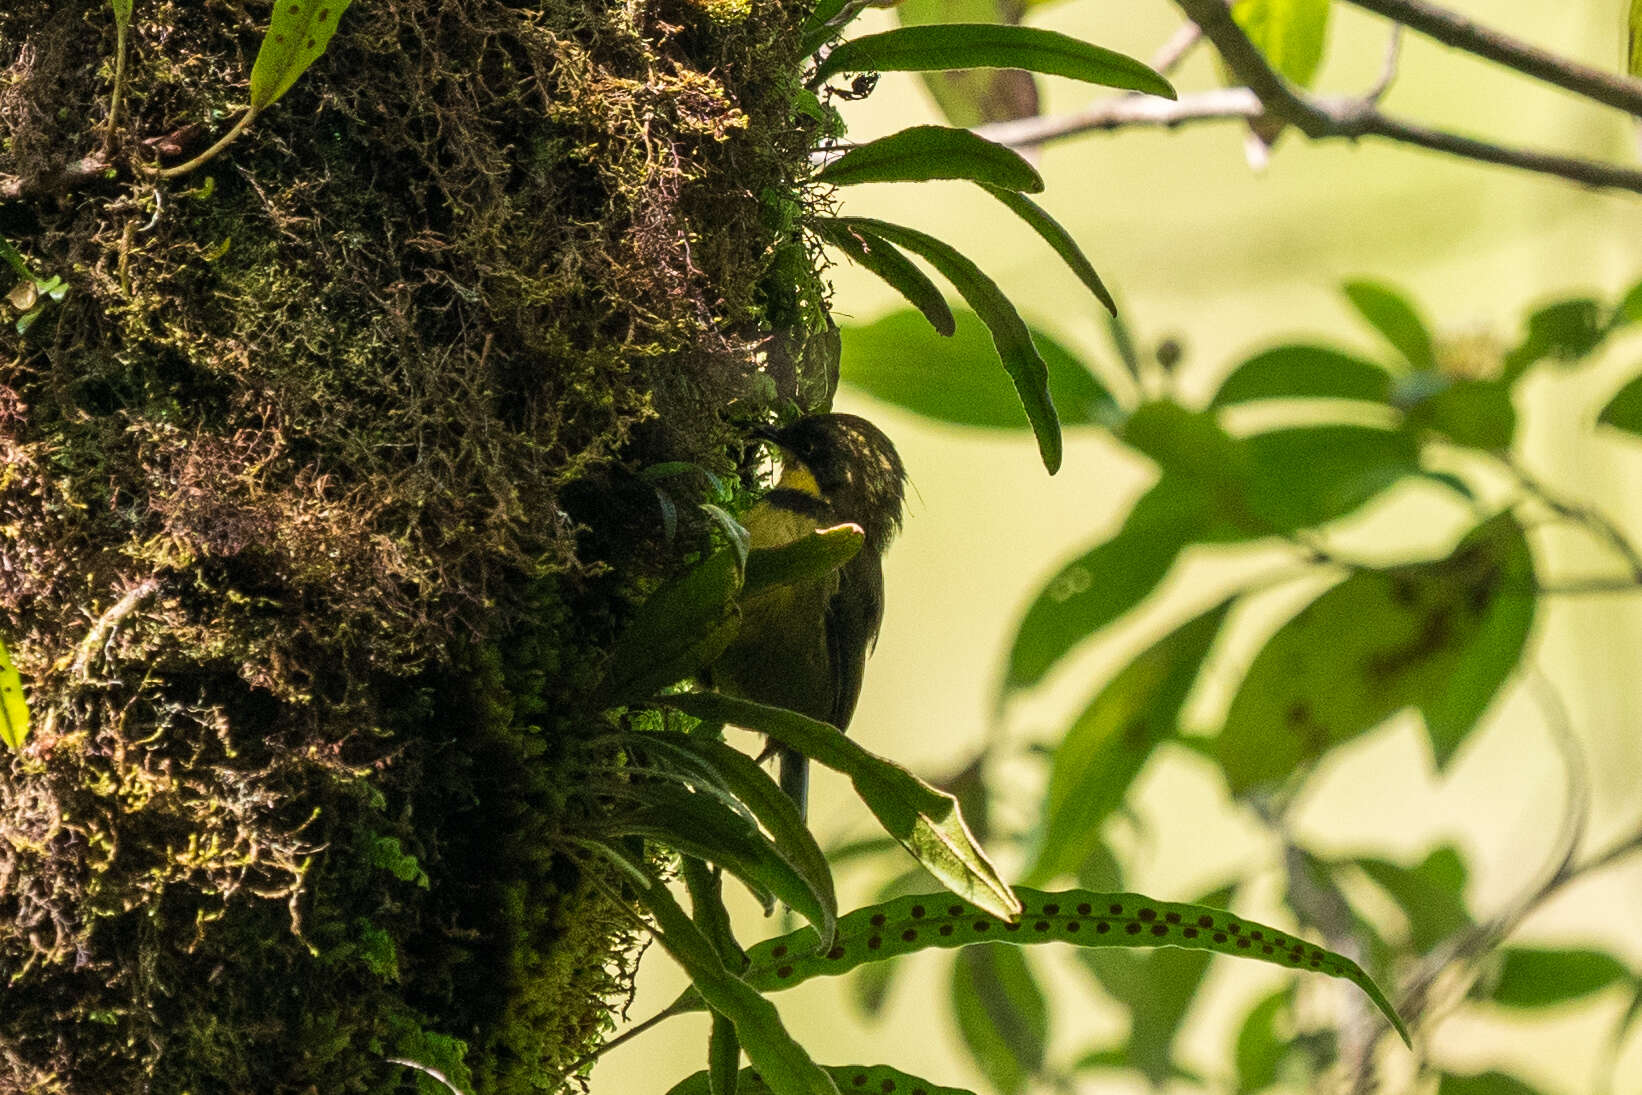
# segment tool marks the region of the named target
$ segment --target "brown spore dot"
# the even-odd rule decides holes
[[[901,939],[906,942],[912,942],[916,940],[918,935],[917,931],[911,928],[904,930],[901,934]]]
[[[841,959],[845,954],[845,947],[841,944],[836,945],[828,952],[827,957],[833,960]]]
[[[944,937],[952,935],[954,930],[952,924],[941,924],[938,930],[939,934]]]
[[[1049,922],[1045,920],[1038,920],[1032,925],[1035,932],[1044,932],[1048,930],[1050,926]]]
[[[1043,915],[1048,916],[1056,916],[1059,912],[1060,908],[1057,903],[1047,903],[1043,909]]]
[[[1167,925],[1159,923],[1160,924],[1154,924],[1150,930],[1152,935],[1158,937],[1162,937],[1168,935],[1168,929]]]
[[[976,932],[983,933],[989,930],[992,925],[990,921],[985,919],[978,919],[974,922],[973,927]]]
[[[772,957],[778,959],[784,957],[788,952],[788,947],[784,944],[780,944],[773,948],[771,953]]]
[[[863,1074],[857,1074],[851,1077],[852,1085],[856,1087],[864,1087],[867,1083],[868,1077]]]
[[[866,944],[869,950],[876,950],[881,948],[882,944],[882,937],[875,934],[869,937]]]
[[[1138,917],[1141,921],[1148,922],[1154,921],[1157,917],[1157,910],[1147,907],[1143,907],[1136,912]]]
[[[1214,924],[1213,918],[1208,915],[1202,915],[1197,919],[1198,926],[1206,929],[1213,928]]]
[[[1177,924],[1181,923],[1181,915],[1177,912],[1170,912],[1165,914],[1164,919],[1171,924]]]
[[[886,916],[881,913],[872,915],[869,922],[873,927],[882,927],[886,922]]]
[[[321,8],[316,17],[319,22],[323,22],[328,19],[331,11],[327,8]]]
[[[1079,915],[1086,916],[1092,912],[1092,907],[1088,902],[1078,904],[1077,911]]]
[[[1278,935],[1273,937],[1272,941],[1275,946],[1280,947],[1284,947],[1288,944],[1284,936]]]
[[[1227,941],[1227,935],[1223,932],[1215,932],[1212,937],[1214,943],[1223,944]]]
[[[1237,923],[1233,922],[1227,925],[1225,930],[1232,935],[1238,935],[1242,930],[1242,926]]]
[[[926,914],[926,908],[921,904],[916,904],[910,908],[910,916],[915,919],[922,919]]]
[[[306,49],[314,49],[316,46],[316,40],[310,37],[306,41]]]
[[[1249,949],[1252,945],[1250,940],[1246,937],[1239,936],[1236,941],[1236,945],[1240,948],[1245,949]]]
[[[1142,925],[1137,922],[1129,922],[1125,927],[1125,931],[1129,934],[1136,935],[1142,931]]]
[[[782,965],[775,970],[779,979],[785,979],[791,976],[794,968],[790,965]]]
[[[1069,933],[1075,933],[1079,931],[1081,927],[1081,922],[1077,920],[1072,920],[1067,923],[1065,930]]]
[[[1270,955],[1274,953],[1274,947],[1270,944],[1263,944],[1261,949],[1263,954]]]
[[[1109,922],[1104,920],[1096,921],[1096,930],[1097,934],[1107,934],[1110,930],[1111,926]]]
[[[1109,906],[1109,913],[1114,916],[1121,916],[1124,912],[1124,907],[1120,904],[1114,903]]]
[[[1311,968],[1316,969],[1320,967],[1322,963],[1321,957],[1312,957],[1309,962]]]
[[[293,3],[288,7],[288,13],[294,16],[299,16],[302,12],[302,5]]]
[[[880,1085],[880,1090],[886,1095],[891,1095],[896,1089],[896,1085],[894,1079],[884,1079]]]
[[[1264,938],[1262,931],[1257,929],[1250,932],[1250,937],[1256,941],[1260,941]]]
[[[911,1095],[928,1095],[927,1089],[920,1087],[912,1089]]]
[[[1182,931],[1182,935],[1188,939],[1195,939],[1199,934],[1197,928],[1187,926]]]
[[[1018,921],[1013,922],[1007,922],[1003,925],[1006,931],[1012,933],[1021,930],[1022,924]]]
[[[275,43],[282,45],[285,43],[285,35],[275,33],[272,37]]]
[[[949,916],[957,917],[962,915],[964,911],[963,906],[954,904],[948,907],[947,912]]]

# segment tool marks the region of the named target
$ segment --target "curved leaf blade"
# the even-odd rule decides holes
[[[858,553],[864,543],[864,530],[853,522],[819,529],[780,547],[758,549],[749,552],[741,595],[744,599],[754,597],[773,587],[820,578],[845,564]]]
[[[951,969],[950,1004],[960,1034],[972,1060],[1001,1095],[1019,1095],[1044,1065],[1050,1018],[1046,998],[1026,962],[1023,949],[996,943],[960,948]]]
[[[841,186],[880,182],[911,182],[937,180],[966,180],[1001,188],[1008,192],[1024,191],[1038,194],[1045,186],[1037,170],[1015,151],[962,129],[933,125],[915,126],[853,148],[818,172],[815,181]]]
[[[1248,358],[1234,369],[1223,382],[1210,403],[1211,409],[1268,399],[1321,398],[1383,403],[1389,400],[1392,389],[1392,376],[1381,366],[1330,347],[1297,344],[1274,347]]]
[[[817,762],[849,776],[857,792],[885,829],[939,880],[957,894],[1005,919],[1015,916],[1019,905],[969,830],[952,795],[926,784],[903,767],[869,752],[830,725],[787,710],[711,693],[689,693],[659,697],[657,701],[695,717],[763,732],[781,744],[795,749]]]
[[[940,240],[916,230],[874,219],[849,217],[833,222],[849,228],[858,227],[923,256],[947,278],[981,318],[992,334],[1001,361],[1013,381],[1037,439],[1040,455],[1050,474],[1059,470],[1063,448],[1059,422],[1048,386],[1047,366],[1032,341],[1031,333],[1014,306],[995,283],[969,259]]]
[[[1028,225],[1056,252],[1079,279],[1113,316],[1117,314],[1116,302],[1094,268],[1069,232],[1042,207],[1015,190],[983,184],[985,188]]]
[[[1612,397],[1599,414],[1597,422],[1637,436],[1642,436],[1642,374],[1627,383]]]
[[[259,112],[281,98],[294,83],[324,52],[335,31],[339,19],[352,0],[276,0],[269,29],[260,47],[250,75],[250,101],[252,111]]]
[[[1436,368],[1434,340],[1426,324],[1408,299],[1390,285],[1366,280],[1346,282],[1342,287],[1343,292],[1362,317],[1381,334],[1416,371]]]
[[[1634,979],[1630,969],[1611,953],[1587,949],[1545,949],[1507,946],[1502,952],[1503,964],[1497,979],[1487,998],[1495,1003],[1516,1008],[1539,1008],[1581,998],[1619,983],[1629,983]]]
[[[1175,90],[1166,79],[1136,59],[1057,32],[1031,27],[1002,24],[957,23],[910,26],[853,39],[839,45],[819,65],[813,79],[818,82],[840,72],[897,71],[927,71],[974,68],[1012,68],[1063,76],[1099,85],[1176,98]]]
[[[823,218],[812,225],[818,236],[842,250],[849,259],[878,276],[916,308],[939,334],[950,337],[956,328],[953,313],[935,283],[892,244],[879,236],[858,226],[847,227]]]
[[[1232,7],[1233,17],[1275,70],[1286,80],[1300,88],[1311,87],[1325,52],[1330,0],[1237,0]]]
[[[733,639],[740,625],[735,601],[742,584],[741,560],[734,548],[724,549],[660,588],[645,601],[614,645],[599,696],[602,706],[614,706],[646,698],[658,690],[694,674],[721,654]]]
[[[12,661],[3,641],[0,641],[0,740],[14,750],[21,748],[29,733],[30,715],[21,678]]]

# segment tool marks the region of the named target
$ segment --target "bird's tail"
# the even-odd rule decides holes
[[[807,819],[807,803],[809,780],[808,758],[803,754],[791,748],[782,747],[778,750],[779,766],[779,784],[781,788],[796,805],[801,819]]]

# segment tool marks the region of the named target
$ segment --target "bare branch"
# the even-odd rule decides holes
[[[1188,22],[1184,24],[1159,48],[1150,61],[1150,67],[1161,74],[1168,75],[1176,69],[1190,52],[1202,39],[1201,29],[1194,23]]]
[[[1104,98],[1081,110],[1063,115],[1034,117],[988,124],[973,129],[978,136],[1015,148],[1032,146],[1093,130],[1108,130],[1132,126],[1172,127],[1199,121],[1259,117],[1267,112],[1259,99],[1246,88],[1227,88],[1183,95],[1177,102],[1150,96],[1128,95]]]
[[[1388,91],[1397,74],[1400,59],[1403,25],[1393,24],[1390,34],[1381,73],[1373,86],[1363,95],[1367,101],[1378,104]]]
[[[1379,14],[1431,37],[1443,44],[1470,52],[1518,72],[1642,118],[1642,82],[1574,62],[1530,44],[1479,25],[1465,17],[1420,0],[1346,0],[1360,8]]]

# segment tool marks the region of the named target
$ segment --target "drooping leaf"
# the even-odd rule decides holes
[[[1290,1040],[1279,1032],[1278,1024],[1282,1016],[1292,1011],[1294,999],[1293,986],[1285,987],[1265,997],[1247,1012],[1236,1038],[1234,1054],[1238,1095],[1253,1095],[1275,1084],[1279,1078],[1279,1070]]]
[[[1634,978],[1629,968],[1611,953],[1588,949],[1548,949],[1524,947],[1508,947],[1501,950],[1502,966],[1487,1000],[1513,1008],[1539,1008],[1581,998],[1616,984],[1633,982]]]
[[[733,1022],[721,1014],[713,1012],[709,1037],[708,1060],[709,1095],[737,1095],[740,1090],[740,1069],[741,1047]]]
[[[1383,283],[1359,280],[1345,283],[1343,291],[1352,305],[1414,369],[1433,369],[1436,365],[1434,342],[1429,329],[1412,304],[1398,291]]]
[[[1509,449],[1515,436],[1516,416],[1509,385],[1505,381],[1463,378],[1444,381],[1432,392],[1408,407],[1406,414],[1409,426],[1434,430],[1455,444],[1497,453]]]
[[[352,0],[275,0],[269,29],[258,51],[250,77],[250,102],[252,111],[260,112],[282,97],[294,83],[324,52],[335,31],[339,19]]]
[[[885,1065],[846,1065],[842,1066],[821,1066],[841,1092],[890,1092],[905,1093],[922,1092],[928,1095],[977,1095],[970,1090],[940,1085]],[[753,1067],[741,1070],[738,1091],[743,1095],[780,1095]],[[667,1095],[709,1095],[708,1073],[699,1071],[668,1090]]]
[[[1311,88],[1324,55],[1331,0],[1236,0],[1232,7],[1233,17],[1273,69],[1291,84],[1303,88]]]
[[[1179,627],[1135,658],[1101,689],[1055,748],[1035,862],[1025,877],[1034,886],[1078,870],[1101,845],[1101,826],[1109,815],[1121,806],[1130,786],[1158,745],[1176,734],[1180,709],[1230,608],[1229,600]]]
[[[984,185],[986,189],[1033,229],[1062,259],[1080,280],[1112,315],[1117,313],[1117,306],[1109,291],[1071,234],[1039,205],[1021,193],[998,186]]]
[[[1091,83],[1176,99],[1175,91],[1166,79],[1134,58],[1056,32],[1032,27],[991,24],[950,23],[903,27],[843,42],[819,64],[813,79],[818,82],[840,72],[897,71],[929,71],[972,68],[1013,68],[1067,77]]]
[[[0,740],[14,750],[20,749],[28,736],[30,723],[30,714],[21,678],[12,661],[4,642],[0,639]]]
[[[949,125],[968,127],[1038,115],[1040,99],[1034,75],[1020,69],[965,69],[922,72],[920,77]],[[944,23],[1020,24],[1027,5],[1021,0],[901,0],[893,9],[901,25]]]
[[[1545,359],[1562,362],[1576,362],[1588,356],[1600,346],[1610,331],[1609,319],[1600,303],[1592,298],[1572,298],[1543,306],[1529,315],[1526,322],[1527,329],[1521,342],[1505,355],[1502,378],[1508,383],[1515,382],[1532,364]]]
[[[972,427],[1018,430],[1030,427],[1020,412],[1020,401],[1006,377],[997,370],[997,352],[986,327],[971,310],[955,312],[955,328],[950,338],[936,342],[917,313],[901,309],[864,326],[844,326],[841,379],[881,400],[933,419]],[[1063,424],[1110,425],[1119,415],[1114,399],[1077,356],[1037,328],[1031,328],[1032,339],[1047,367],[1049,392]]]
[[[1599,424],[1607,425],[1637,436],[1642,436],[1642,374],[1631,380],[1612,397],[1600,413],[1597,420]]]
[[[1043,463],[1051,475],[1059,469],[1063,452],[1060,426],[1047,384],[1047,367],[1034,344],[1029,330],[1016,309],[993,280],[959,252],[936,238],[909,228],[874,219],[849,217],[836,220],[837,225],[861,228],[924,257],[950,281],[988,327],[1006,371],[1010,375],[1035,434]]]
[[[1258,654],[1233,700],[1216,750],[1233,792],[1281,780],[1300,765],[1365,732],[1404,706],[1420,707],[1438,764],[1446,764],[1517,664],[1533,617],[1535,600],[1532,561],[1521,528],[1507,512],[1475,529],[1445,560],[1357,572],[1321,596],[1281,628]]]
[[[966,826],[954,797],[925,783],[904,768],[871,753],[829,725],[786,710],[710,693],[691,693],[661,697],[659,701],[694,717],[756,730],[830,768],[849,776],[859,796],[888,832],[940,881],[955,893],[1001,917],[1010,918],[1018,911],[1018,903]]]
[[[1237,366],[1221,385],[1210,404],[1214,408],[1266,399],[1325,398],[1384,403],[1390,397],[1392,381],[1384,367],[1335,349],[1321,346],[1297,344],[1280,346],[1259,353]]]
[[[1615,307],[1607,322],[1611,331],[1637,322],[1642,322],[1642,282],[1638,282],[1630,288]],[[1634,5],[1640,0],[1633,0]]]
[[[613,815],[605,824],[614,835],[640,836],[718,865],[733,874],[769,907],[772,894],[826,933],[834,919],[825,906],[824,899],[759,830],[754,823],[710,794],[692,792],[674,783],[654,782],[635,792],[636,804]]]
[[[1049,1030],[1048,1006],[1043,993],[1026,962],[1023,948],[1001,944],[962,947],[955,957],[951,973],[950,996],[952,1011],[968,1054],[1001,1095],[1019,1095],[1043,1067]]]
[[[945,893],[910,896],[852,911],[839,919],[837,943],[828,951],[818,951],[815,930],[808,927],[749,947],[745,984],[764,993],[788,988],[818,976],[838,976],[866,962],[880,961],[931,948],[950,948],[997,940],[1019,944],[1061,942],[1084,948],[1169,948],[1225,954],[1345,979],[1361,988],[1406,1042],[1408,1033],[1381,990],[1353,961],[1284,932],[1205,905],[1157,901],[1140,894],[1071,890],[1051,893],[1018,886],[1014,891],[1023,909],[1018,921],[1008,922]],[[705,1003],[689,990],[669,1010],[700,1010]]]
[[[822,219],[812,225],[818,236],[842,250],[850,260],[866,268],[899,293],[918,310],[939,334],[950,337],[954,331],[954,316],[942,293],[932,280],[890,242],[859,227],[847,228],[833,221]]]
[[[852,148],[816,174],[816,181],[841,186],[878,182],[928,181],[937,179],[966,180],[1014,191],[1041,192],[1045,186],[1039,173],[1016,152],[965,130],[933,125],[914,126]]]
[[[841,17],[850,0],[819,0],[806,19],[801,31],[802,55],[808,57],[839,32],[840,27],[835,21]]]
[[[672,897],[665,885],[642,867],[609,848],[605,851],[622,866],[633,883],[636,897],[654,919],[653,936],[691,979],[693,997],[734,1023],[737,1036],[752,1066],[772,1089],[784,1095],[839,1095],[839,1089],[784,1027],[774,1006],[756,989],[727,968],[709,940]]]
[[[847,523],[815,530],[795,541],[776,547],[749,551],[741,594],[743,598],[751,598],[771,588],[818,578],[840,567],[856,555],[864,542],[864,532],[859,525]]]
[[[1411,867],[1372,857],[1364,857],[1349,861],[1361,869],[1395,901],[1409,922],[1410,944],[1421,953],[1427,953],[1442,941],[1471,926],[1472,921],[1466,906],[1464,893],[1468,872],[1459,852],[1450,845],[1433,850],[1423,861]]]
[[[1249,517],[1249,532],[1283,533],[1322,525],[1351,514],[1400,481],[1421,474],[1419,446],[1406,432],[1352,424],[1332,424],[1273,430],[1241,438],[1247,457],[1246,483],[1242,487],[1243,506]]]
[[[116,19],[117,26],[124,27],[129,26],[133,11],[133,0],[109,0],[110,6]]]
[[[1453,1073],[1443,1073],[1437,1091],[1437,1095],[1546,1095],[1542,1091],[1511,1075],[1497,1071],[1489,1071],[1479,1074],[1462,1075]]]
[[[686,678],[714,660],[732,642],[739,625],[735,602],[743,580],[739,557],[733,549],[723,549],[678,578],[660,587],[640,608],[612,649],[606,678],[600,688],[600,701],[606,706],[615,706],[649,697],[661,688]]]

